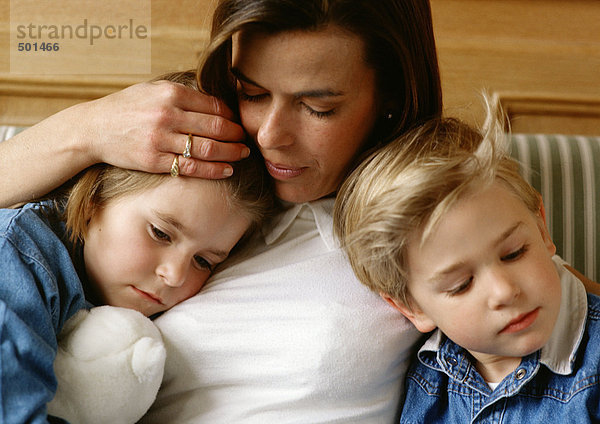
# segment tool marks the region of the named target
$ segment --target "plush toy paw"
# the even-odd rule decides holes
[[[58,388],[55,398],[48,406],[48,414],[64,418],[73,423],[99,424],[112,423],[136,423],[152,405],[162,381],[166,353],[160,333],[151,320],[135,310],[109,306],[102,306],[87,310],[81,310],[68,321],[59,336],[59,347],[54,367],[58,382]]]

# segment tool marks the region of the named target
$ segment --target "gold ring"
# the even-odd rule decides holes
[[[192,135],[193,134],[189,133],[187,139],[184,151],[183,150],[182,156],[185,158],[190,158],[191,156],[192,139]]]
[[[175,155],[170,171],[170,175],[173,177],[178,177],[179,175],[179,162],[178,155]]]

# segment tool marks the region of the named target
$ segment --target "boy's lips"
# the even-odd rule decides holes
[[[506,334],[515,333],[525,329],[532,325],[537,318],[540,309],[539,307],[529,312],[524,314],[523,314],[512,320],[498,333],[501,334]]]
[[[141,290],[134,286],[131,286],[135,292],[141,296],[143,298],[157,304],[163,305],[162,300],[157,296],[151,293]]]
[[[276,164],[265,159],[265,164],[268,172],[273,178],[282,180],[296,177],[303,173],[306,168],[304,167],[296,167],[280,164]]]

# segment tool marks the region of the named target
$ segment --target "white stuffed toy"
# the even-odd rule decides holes
[[[54,367],[58,382],[58,388],[55,398],[48,406],[48,414],[67,419],[70,423],[103,424],[129,424],[137,422],[151,406],[155,399],[163,377],[166,352],[159,330],[147,317],[135,310],[109,306],[103,306],[85,310],[80,310],[65,325],[58,338],[59,347]]]

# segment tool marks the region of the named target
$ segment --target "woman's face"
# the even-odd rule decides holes
[[[276,193],[283,200],[299,203],[314,200],[329,195],[337,190],[354,158],[361,149],[374,125],[378,111],[376,95],[375,71],[365,63],[363,42],[360,38],[334,27],[319,31],[292,31],[271,35],[260,32],[240,33],[233,40],[232,70],[237,79],[238,99],[242,125],[261,150],[268,171],[275,181]]]

